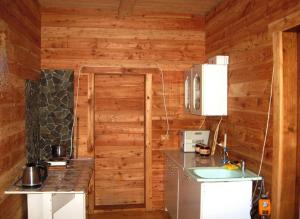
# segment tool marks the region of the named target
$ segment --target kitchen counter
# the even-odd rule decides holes
[[[59,170],[48,170],[48,177],[40,188],[25,188],[18,186],[14,185],[8,188],[5,192],[7,194],[18,194],[39,193],[52,192],[59,193],[64,193],[68,192],[77,193],[88,193],[88,187],[91,176],[92,177],[94,166],[94,161],[91,159],[78,159],[74,160],[71,160],[67,168],[63,168]]]
[[[223,167],[221,152],[220,151],[216,151],[215,155],[207,157],[202,157],[198,154],[194,153],[185,153],[180,150],[168,150],[164,152],[166,157],[176,166],[181,169],[185,172],[195,180],[199,182],[214,182],[245,181],[255,181],[263,179],[261,176],[257,176],[257,174],[249,170],[245,170],[244,176],[239,176],[239,172],[235,177],[224,177],[226,178],[219,177],[215,178],[215,177],[210,178],[197,176],[194,171],[194,168],[203,167]],[[241,171],[240,169],[235,171]],[[232,174],[234,171],[232,169]]]
[[[47,178],[40,188],[24,188],[20,186],[13,185],[4,192],[7,194],[26,194],[27,197],[28,219],[62,219],[66,218],[79,219],[86,219],[86,207],[89,184],[91,178],[93,174],[94,164],[94,160],[90,159],[77,159],[75,160],[71,160],[66,168],[62,167],[54,169],[49,169]]]
[[[200,167],[205,167],[222,166],[221,158],[220,153],[216,152],[214,156],[204,157],[202,157],[198,154],[192,152],[186,153],[180,150],[165,150],[164,152],[165,156],[166,156],[170,159],[179,167],[183,169],[189,168]]]
[[[165,206],[172,218],[184,219],[187,218],[204,218],[208,219],[215,218],[237,218],[250,219],[250,214],[252,199],[252,189],[253,181],[261,180],[261,177],[247,170],[245,175],[239,174],[235,175],[236,171],[240,173],[243,171],[239,170],[226,170],[223,166],[221,152],[219,149],[214,156],[204,157],[194,153],[185,153],[180,150],[169,150],[164,152],[165,156],[164,188]],[[210,170],[217,170],[209,175]],[[222,167],[220,168],[209,168],[211,167]],[[229,175],[227,171],[232,172]],[[202,174],[196,175],[201,172]],[[235,203],[233,206],[231,203]]]

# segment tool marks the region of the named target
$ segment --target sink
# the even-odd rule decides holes
[[[248,170],[245,171],[245,176],[243,176],[242,171],[239,169],[234,170],[230,170],[224,167],[200,167],[198,168],[192,168],[188,169],[188,172],[198,181],[243,181],[256,180],[260,180],[263,178]]]
[[[242,172],[239,170],[230,170],[223,168],[200,168],[198,169],[194,169],[194,174],[202,178],[233,178],[242,177]]]

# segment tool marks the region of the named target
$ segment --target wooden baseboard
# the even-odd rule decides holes
[[[105,205],[99,206],[99,205],[94,207],[93,211],[94,215],[96,213],[111,212],[128,211],[146,211],[145,204],[130,204],[126,205]]]
[[[141,208],[145,208],[145,204],[123,204],[125,205],[121,204],[123,205],[101,205],[95,206],[95,210],[117,210],[124,209]]]

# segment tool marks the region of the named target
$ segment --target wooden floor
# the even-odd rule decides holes
[[[108,212],[89,215],[89,219],[171,219],[167,213],[163,211],[144,212],[142,211],[123,211],[121,212]]]

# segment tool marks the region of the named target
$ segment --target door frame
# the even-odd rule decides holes
[[[297,51],[297,32],[292,30],[300,25],[300,11],[297,11],[285,17],[269,24],[269,31],[272,35],[273,41],[273,60],[274,82],[273,87],[274,91],[273,102],[273,145],[272,190],[272,219],[289,218],[294,218],[297,209],[295,209],[297,198],[295,194],[296,187],[297,157],[298,115],[298,98],[300,98],[297,91],[298,87]]]
[[[88,139],[89,145],[87,146],[95,152],[94,147],[94,105],[94,87],[95,75],[120,75],[124,74],[129,75],[143,75],[145,80],[144,87],[145,85],[145,114],[144,116],[145,120],[144,124],[145,136],[145,144],[144,148],[145,156],[145,203],[145,208],[140,208],[150,212],[152,209],[152,73],[158,72],[158,69],[150,68],[133,68],[111,67],[102,67],[98,66],[94,67],[90,67],[89,65],[81,67],[81,73],[85,74],[89,74],[89,78],[92,84],[89,83],[89,101],[91,104],[89,111],[89,126],[93,124],[93,128],[89,128]],[[104,210],[94,210],[94,200],[90,200],[93,205],[89,212],[91,213]],[[91,190],[94,192],[95,183],[93,178],[92,186]]]

